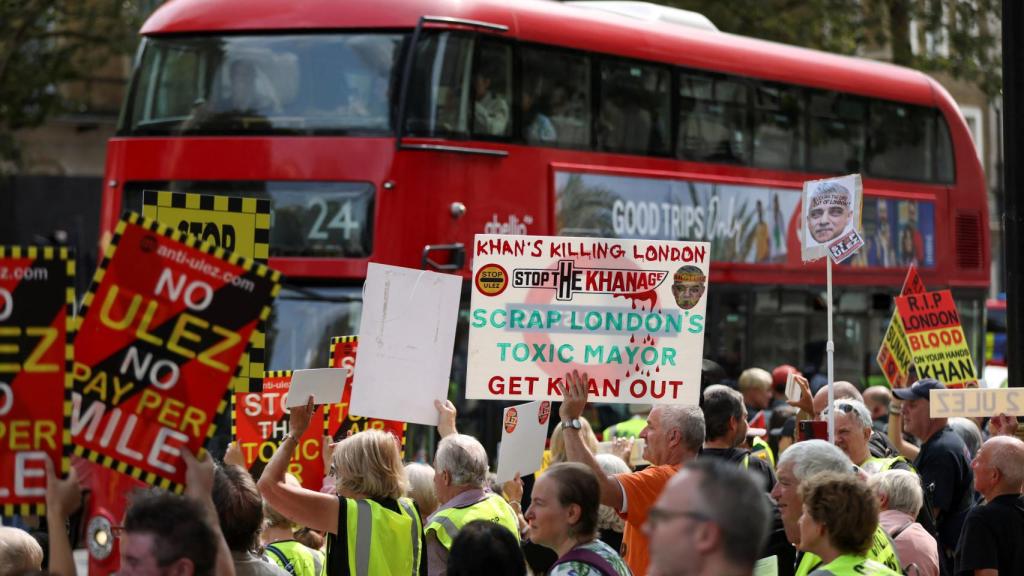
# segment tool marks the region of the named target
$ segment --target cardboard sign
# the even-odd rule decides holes
[[[863,188],[859,173],[840,177],[804,182],[802,203],[801,252],[802,261],[814,261],[829,254],[836,262],[840,262],[854,253],[864,243],[861,232]]]
[[[353,414],[349,410],[358,346],[358,336],[332,337],[330,348],[331,367],[346,369],[346,380],[341,403],[325,407],[325,415],[327,419],[327,434],[337,441],[349,434],[371,429],[376,429],[388,432],[400,439],[404,458],[406,423],[398,421],[364,417]]]
[[[561,399],[559,387],[565,374],[575,369],[588,375],[591,400],[599,402],[698,404],[709,265],[709,243],[560,237],[476,235],[473,252],[474,269],[470,324],[467,398],[504,399]]]
[[[69,463],[67,457],[70,405],[67,394],[71,375],[74,293],[75,262],[67,248],[39,247],[5,247],[0,247],[0,516],[45,514],[45,462],[50,459],[56,469],[67,472]]]
[[[257,324],[269,316],[271,303],[279,290],[279,273],[215,247],[196,248],[197,240],[132,212],[118,224],[112,241],[83,302],[78,328],[81,337],[75,347],[71,429],[76,454],[153,485],[180,490],[186,474],[180,452],[184,445],[197,454],[215,430],[213,419],[227,408],[226,390]]]
[[[1024,415],[1024,389],[1018,388],[986,389],[974,388],[935,390],[930,391],[930,401],[930,418],[966,417],[989,417],[1001,414],[1012,416]]]
[[[268,463],[279,446],[283,436],[289,432],[289,412],[287,399],[293,373],[289,371],[265,372],[261,392],[237,393],[233,395],[234,410],[233,435],[239,444],[248,469],[262,469]],[[287,469],[308,489],[319,491],[325,474],[322,452],[322,435],[324,427],[324,414],[318,410],[313,413],[308,428],[299,440]]]
[[[292,389],[293,393],[289,399],[288,408],[305,405],[311,395],[316,405],[329,405],[339,402],[342,396],[345,380],[344,372],[334,368],[320,368],[315,369],[296,370],[292,375]]]
[[[364,299],[359,332],[360,350],[352,387],[350,411],[361,416],[437,426],[439,416],[432,402],[447,399],[462,282],[460,277],[427,271],[369,263],[364,288]]]
[[[909,369],[913,362],[902,321],[897,308],[893,313],[876,358],[877,363],[891,388],[901,388],[907,385],[909,378]],[[900,295],[917,294],[924,293],[926,289],[917,271],[916,267],[912,264],[909,268]]]
[[[215,246],[255,262],[266,264],[269,255],[270,217],[271,204],[269,200],[264,199],[146,190],[143,194],[143,216],[159,221],[184,234],[190,234],[202,243],[208,242]],[[258,390],[262,384],[265,352],[265,335],[261,325],[251,339],[251,344],[240,361],[238,374],[232,384],[232,390],[239,392]]]
[[[949,290],[935,292],[928,292],[897,297],[896,304],[917,373],[920,378],[935,378],[951,388],[977,385],[977,376],[969,348],[952,295]]]
[[[537,401],[506,408],[503,413],[502,435],[499,447],[497,470],[497,482],[503,483],[514,478],[516,472],[525,477],[541,468],[544,447],[547,436],[547,423],[551,408],[550,401]]]

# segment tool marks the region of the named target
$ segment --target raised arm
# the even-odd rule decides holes
[[[563,424],[563,436],[567,459],[573,462],[582,463],[594,471],[601,487],[601,503],[620,511],[623,506],[622,490],[618,481],[612,476],[606,475],[593,455],[581,439],[581,430],[573,427],[565,427],[564,423],[581,417],[588,398],[588,379],[586,373],[579,374],[575,369],[571,374],[567,374],[561,386],[563,401],[559,410],[559,414]]]
[[[202,505],[205,515],[206,522],[214,533],[217,540],[217,557],[215,567],[215,576],[235,576],[234,562],[223,534],[216,508],[212,498],[212,494],[214,479],[214,466],[213,461],[209,454],[204,455],[203,460],[199,460],[186,448],[181,451],[186,464],[186,482],[185,495],[194,499]]]
[[[47,484],[46,493],[46,518],[49,537],[49,573],[58,576],[77,576],[66,524],[68,519],[81,505],[82,494],[75,469],[71,469],[66,479],[61,479],[56,476],[52,462],[47,458],[46,463]]]
[[[337,496],[321,493],[286,483],[285,478],[292,455],[297,446],[297,441],[308,429],[310,418],[315,409],[314,398],[310,396],[305,406],[292,407],[290,411],[289,425],[289,434],[284,437],[265,469],[258,483],[258,487],[266,502],[276,510],[297,524],[316,530],[322,530],[337,533],[339,504]]]

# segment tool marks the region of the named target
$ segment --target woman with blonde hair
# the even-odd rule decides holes
[[[267,503],[283,515],[298,524],[328,532],[327,555],[327,572],[330,576],[412,574],[422,569],[422,523],[414,502],[404,496],[407,486],[398,444],[392,435],[375,429],[360,432],[339,442],[334,449],[333,462],[337,479],[337,495],[333,496],[288,484],[285,475],[298,438],[307,430],[315,405],[311,396],[306,405],[291,408],[289,433],[282,440],[263,473],[258,485]]]

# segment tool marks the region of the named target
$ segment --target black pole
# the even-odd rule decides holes
[[[1020,247],[1022,226],[1021,204],[1022,168],[1024,164],[1024,147],[1021,142],[1024,129],[1021,100],[1024,96],[1024,44],[1017,32],[1024,30],[1024,7],[1016,0],[1002,0],[1003,90],[1003,131],[1005,160],[1003,174],[1004,212],[1003,216],[1004,230],[1007,307],[1007,358],[1010,386],[1024,387],[1024,339],[1021,334],[1024,327],[1024,306],[1021,301],[1024,296],[1022,281],[1024,277],[1024,264]]]

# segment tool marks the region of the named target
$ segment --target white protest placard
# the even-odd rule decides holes
[[[344,386],[348,371],[340,368],[320,368],[312,369],[296,370],[292,372],[290,387],[287,397],[287,408],[305,405],[309,396],[313,396],[316,405],[325,405],[336,404],[341,401]]]
[[[503,411],[502,426],[502,436],[498,455],[497,474],[497,482],[503,483],[514,478],[516,473],[525,476],[533,473],[542,467],[543,452],[547,435],[548,421],[551,415],[551,403],[547,401],[536,401],[507,408]]]
[[[988,389],[982,388],[962,388],[958,389],[937,389],[930,391],[930,418],[968,417],[987,417],[1003,414],[1013,416],[1024,415],[1024,389],[1018,388]]]
[[[561,399],[559,387],[566,372],[577,369],[588,374],[591,400],[599,402],[698,404],[711,247],[705,242],[688,242],[561,237],[476,235],[473,250],[473,277],[466,398],[501,399]]]
[[[421,270],[370,263],[367,272],[359,334],[359,347],[351,396],[350,412],[358,416],[437,426],[438,414],[432,402],[447,398],[462,281],[460,277]]]
[[[802,238],[801,253],[803,261],[811,261],[829,255],[836,264],[847,258],[864,244],[861,231],[863,187],[859,173],[835,178],[804,182],[802,209],[803,225],[800,229]]]

